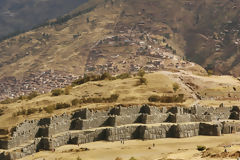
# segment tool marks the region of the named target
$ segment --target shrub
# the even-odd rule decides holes
[[[72,106],[70,104],[64,103],[57,103],[55,107],[57,110],[60,109],[70,108]]]
[[[122,158],[118,157],[114,160],[122,160]]]
[[[64,93],[62,89],[55,89],[51,91],[53,97],[54,96],[59,96]]]
[[[72,81],[72,86],[80,85],[86,83],[90,81],[98,81],[107,79],[112,80],[114,80],[114,76],[113,78],[110,73],[106,72],[101,75],[93,75],[95,74],[89,75],[85,75],[82,77],[81,77],[73,82]]]
[[[141,84],[143,84],[147,85],[147,79],[146,78],[142,78],[142,77],[139,79],[140,83]]]
[[[4,113],[4,110],[2,109],[0,109],[0,115],[1,117]]]
[[[147,79],[142,77],[140,77],[139,80],[136,85],[139,86],[139,85],[143,85],[143,84],[147,85]]]
[[[178,83],[174,83],[173,85],[173,89],[175,93],[179,88],[179,87]]]
[[[26,115],[30,115],[35,113],[39,111],[39,109],[35,108],[31,108],[29,109],[25,110],[27,109],[22,109],[19,111],[13,114],[13,116]]]
[[[8,104],[16,102],[16,99],[14,99],[6,98],[6,99],[0,102],[2,104]]]
[[[209,76],[213,75],[214,71],[210,69],[208,69],[207,72]]]
[[[119,97],[119,95],[117,94],[112,94],[110,97],[106,98],[89,98],[85,99],[87,98],[83,98],[79,101],[82,103],[109,103],[116,102]]]
[[[110,73],[106,72],[104,73],[100,76],[100,80],[104,80],[107,79],[111,80],[112,79],[112,75]]]
[[[28,100],[30,100],[38,96],[39,94],[35,91],[34,91],[30,93],[27,97]]]
[[[168,96],[162,96],[162,97],[155,95],[150,96],[148,99],[150,102],[155,102],[170,103],[180,103],[184,102],[184,94],[178,94],[180,95]]]
[[[23,95],[22,95],[21,96],[20,95],[18,99],[20,100],[23,100],[28,99],[28,97]]]
[[[201,146],[197,146],[197,150],[200,151],[204,151],[206,148],[206,146],[200,145]]]
[[[131,74],[129,73],[124,73],[122,74],[118,75],[117,74],[116,79],[124,79],[131,78]]]
[[[177,95],[171,96],[162,96],[160,101],[163,103],[180,103],[184,102],[184,96],[185,95],[181,94],[179,95],[175,96]]]
[[[119,97],[119,95],[117,94],[113,94],[108,98],[107,97],[106,102],[113,103],[111,102],[116,102]]]
[[[161,99],[161,97],[157,95],[153,95],[149,97],[148,100],[150,102],[159,102]]]
[[[73,107],[74,106],[75,106],[81,103],[81,100],[80,100],[76,98],[77,99],[73,99],[71,102]]]
[[[170,33],[164,33],[164,35],[163,36],[168,39],[170,39]]]
[[[77,159],[78,160],[82,160],[79,156]]]
[[[35,113],[39,111],[39,109],[35,108],[30,108],[32,109],[28,109],[26,113],[28,115],[34,114]]]
[[[53,113],[53,112],[56,108],[55,109],[55,105],[50,105],[44,108],[43,109],[48,113]]]
[[[137,75],[140,77],[143,77],[145,75],[145,71],[142,69],[139,70]]]
[[[66,88],[65,86],[64,93],[65,95],[69,95],[72,88],[71,86],[67,86]]]
[[[128,160],[138,160],[136,158],[132,157]]]

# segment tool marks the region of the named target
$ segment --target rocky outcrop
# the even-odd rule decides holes
[[[222,134],[234,133],[240,130],[240,122],[238,117],[231,115],[235,114],[239,114],[239,109],[235,107],[222,107],[220,108],[204,107],[197,106],[189,108],[174,107],[168,108],[164,107],[162,108],[145,105],[141,106],[133,106],[129,107],[117,106],[116,107],[103,110],[97,110],[81,109],[69,114],[64,114],[38,120],[27,120],[13,128],[9,132],[5,131],[1,131],[1,135],[6,138],[0,138],[0,160],[14,160],[32,154],[41,150],[51,150],[67,144],[79,144],[92,142],[101,140],[108,141],[115,141],[135,139],[150,140],[169,137],[176,138],[183,138],[201,135],[219,136]],[[234,118],[234,120],[229,119]]]

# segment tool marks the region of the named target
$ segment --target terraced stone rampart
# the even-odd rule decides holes
[[[55,116],[48,118],[44,118],[37,120],[27,120],[7,131],[5,130],[1,130],[0,134],[6,136],[1,136],[0,141],[0,160],[13,160],[32,154],[41,150],[51,150],[57,147],[69,144],[79,144],[97,141],[115,141],[135,139],[150,140],[169,137],[176,138],[183,138],[196,136],[200,135],[219,136],[222,134],[228,134],[240,131],[240,126],[239,115],[240,111],[238,107],[220,107],[218,108],[197,106],[188,108],[174,107],[169,108],[165,107],[161,108],[147,105],[135,106],[128,107],[118,106],[103,110],[98,110],[80,109],[70,114],[55,115]]]

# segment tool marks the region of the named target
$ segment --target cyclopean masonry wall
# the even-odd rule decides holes
[[[240,126],[239,115],[240,111],[239,107],[221,107],[217,108],[196,106],[188,108],[174,107],[169,108],[165,107],[157,107],[147,105],[133,106],[129,107],[119,106],[103,110],[97,110],[81,109],[69,114],[58,115],[48,118],[44,118],[37,120],[27,120],[8,131],[4,130],[0,130],[0,160],[14,160],[32,154],[41,150],[51,150],[58,147],[69,144],[79,144],[97,141],[115,141],[135,139],[147,140],[151,140],[170,137],[175,138],[183,138],[196,136],[200,135],[219,136],[222,134],[228,134],[240,131]]]

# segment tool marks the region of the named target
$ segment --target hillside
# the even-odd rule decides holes
[[[74,9],[78,6],[84,2],[86,2],[86,0],[56,0],[58,1],[50,0],[20,0],[22,1],[14,0],[1,0],[0,5],[0,40],[7,37],[7,36],[28,30],[45,22],[46,20],[62,16],[67,13]]]
[[[62,93],[57,96],[52,96],[51,93],[28,97],[24,96],[17,99],[11,103],[6,100],[6,104],[0,104],[0,121],[5,123],[1,123],[0,128],[7,128],[23,121],[26,119],[42,118],[48,116],[67,112],[71,112],[80,108],[84,108],[103,109],[120,104],[128,106],[129,105],[133,105],[150,104],[158,106],[179,106],[190,107],[197,104],[204,106],[211,106],[218,107],[222,102],[226,106],[230,106],[237,105],[238,103],[240,87],[240,81],[230,76],[200,76],[194,75],[190,72],[173,72],[162,71],[158,72],[143,75],[147,82],[146,84],[141,84],[139,78],[141,77],[132,75],[128,78],[112,80],[104,79],[106,80],[92,81],[74,87],[69,89],[68,94]],[[155,97],[152,101],[148,99],[153,96],[162,97],[173,97],[168,100],[157,100]],[[101,101],[110,97],[113,95],[118,95],[117,99],[110,101],[107,100]],[[182,98],[174,100],[174,96],[184,95]],[[59,108],[53,108],[58,104],[66,104]],[[174,84],[177,84],[176,90],[174,90]]]
[[[156,42],[163,41],[167,44],[167,48],[172,49],[174,53],[191,60],[219,74],[232,74],[238,77],[239,59],[239,1],[230,1],[226,0],[220,1],[213,0],[195,1],[188,0],[180,1],[158,1],[154,0],[137,2],[135,0],[125,1],[104,1],[98,0],[89,2],[74,13],[52,22],[45,26],[13,38],[1,43],[1,56],[0,67],[1,75],[8,73],[12,75],[19,75],[28,70],[34,71],[39,70],[51,69],[62,70],[62,63],[68,71],[81,74],[89,68],[94,68],[91,63],[96,63],[96,54],[107,53],[108,52],[113,56],[119,55],[125,53],[129,55],[136,52],[136,47],[132,43],[136,42],[136,38],[145,38],[149,35],[154,35]],[[115,37],[115,41],[121,41],[125,44],[113,44],[116,42],[109,42],[109,37],[126,36],[120,40]],[[103,63],[109,60],[105,57],[100,57],[97,61]],[[105,39],[109,45],[103,44],[93,45],[100,41]],[[69,61],[73,62],[70,64],[66,63]],[[9,67],[10,65],[12,69],[10,72]],[[142,52],[148,52],[147,49]]]
[[[185,60],[190,60],[203,66],[211,73],[212,71],[217,74],[231,74],[235,76],[239,75],[238,69],[239,63],[238,52],[239,28],[239,2],[226,0],[220,1],[213,0],[195,1],[186,0],[182,1],[158,1],[154,0],[142,1],[131,0],[127,1],[114,0],[92,0],[82,5],[78,8],[67,15],[47,22],[42,26],[28,32],[6,40],[0,43],[0,78],[4,78],[0,82],[6,82],[5,86],[16,88],[17,92],[11,93],[5,89],[1,88],[2,92],[6,92],[11,97],[17,96],[23,93],[27,93],[22,88],[26,89],[25,82],[34,79],[33,84],[34,88],[43,92],[41,88],[50,79],[48,78],[38,83],[38,77],[32,77],[32,74],[43,74],[47,71],[51,70],[64,72],[64,74],[74,74],[74,76],[82,75],[86,73],[100,73],[109,72],[113,74],[117,74],[127,72],[137,72],[140,68],[144,68],[148,72],[163,70],[177,71],[182,70],[190,71],[196,74],[202,75],[206,75],[205,70],[198,65]],[[18,87],[13,83],[17,81]],[[62,86],[62,84],[56,84],[56,86]]]

